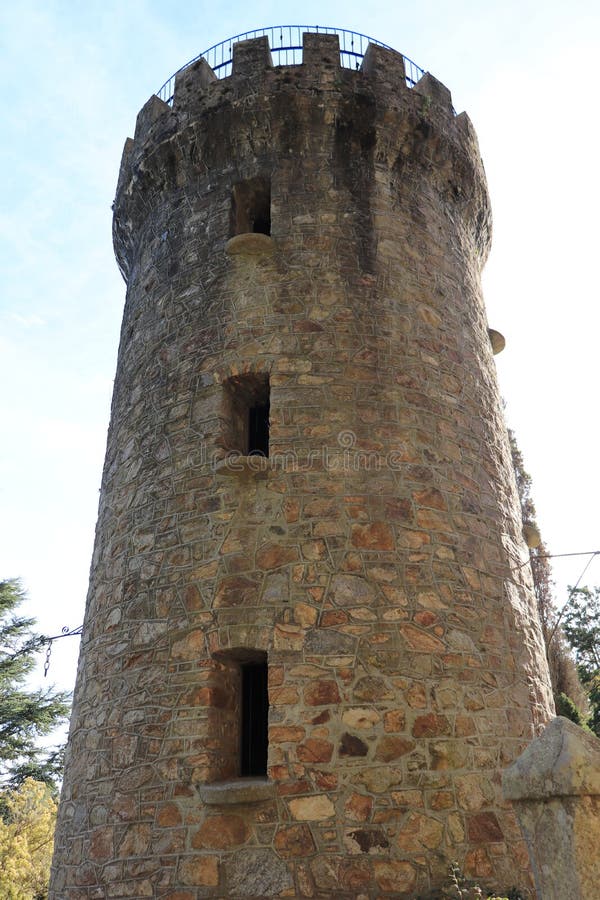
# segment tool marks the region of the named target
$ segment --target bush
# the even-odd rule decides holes
[[[555,698],[557,716],[562,716],[581,726],[585,725],[585,719],[576,705],[566,694],[561,692]]]

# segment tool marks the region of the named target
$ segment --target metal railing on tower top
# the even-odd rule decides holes
[[[302,33],[307,32],[329,34],[338,34],[340,41],[340,55],[342,67],[351,68],[359,68],[369,42],[388,49],[393,49],[384,43],[360,33],[333,27],[302,25],[283,25],[259,29],[236,35],[209,48],[178,69],[162,86],[156,94],[167,103],[172,103],[175,79],[178,73],[201,58],[205,59],[219,78],[227,77],[231,72],[233,46],[236,42],[258,37],[267,36],[275,63],[279,65],[299,65],[302,61]],[[413,86],[425,72],[404,55],[407,86]]]

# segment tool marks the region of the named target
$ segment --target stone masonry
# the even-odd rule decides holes
[[[370,44],[359,72],[341,68],[337,36],[305,34],[302,65],[273,67],[266,37],[235,44],[233,73],[218,81],[204,60],[179,73],[172,107],[153,96],[139,114],[134,139],[126,141],[114,210],[115,250],[128,286],[50,894],[54,900],[117,899],[440,897],[452,859],[484,888],[532,890],[527,854],[512,808],[502,797],[500,771],[516,758],[554,713],[537,617],[480,283],[490,240],[490,207],[475,134],[466,114],[454,115],[449,91],[429,74],[409,89],[400,54]],[[243,665],[259,660],[268,664],[268,759],[265,774],[244,778],[240,768],[240,682]],[[244,412],[269,397],[269,459],[248,458]]]

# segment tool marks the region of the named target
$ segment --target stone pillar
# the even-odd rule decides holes
[[[532,742],[523,753],[503,774],[504,798],[512,801],[527,844],[538,897],[544,900],[597,900],[600,888],[600,741],[567,719],[558,716],[547,727],[541,736]]]

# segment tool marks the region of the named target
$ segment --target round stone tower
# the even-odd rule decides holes
[[[128,285],[50,897],[83,900],[95,898],[435,897],[447,886],[451,860],[483,887],[529,890],[528,858],[511,809],[501,799],[500,774],[553,714],[550,692],[480,284],[490,238],[490,208],[476,138],[466,114],[454,115],[449,91],[428,73],[409,88],[400,54],[371,43],[357,72],[341,67],[337,35],[304,34],[302,64],[273,66],[266,36],[234,44],[232,74],[219,80],[204,59],[178,73],[172,106],[153,96],[139,114],[134,139],[126,142],[115,203],[114,232],[117,259]]]

